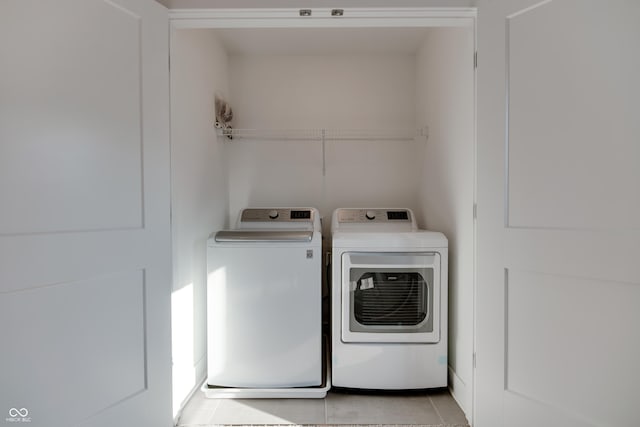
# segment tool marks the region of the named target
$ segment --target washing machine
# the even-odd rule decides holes
[[[409,209],[366,209],[344,208],[335,210],[332,216],[331,337],[332,384],[336,387],[382,390],[405,390],[447,387],[447,285],[448,241],[442,233],[418,229],[413,212]]]
[[[203,390],[208,397],[270,398],[275,397],[322,397],[327,393],[323,376],[322,325],[321,312],[322,298],[321,279],[322,241],[319,211],[314,208],[247,208],[240,212],[235,229],[218,231],[209,238],[207,244],[207,299],[208,375]]]

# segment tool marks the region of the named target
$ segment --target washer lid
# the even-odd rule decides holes
[[[218,242],[311,242],[313,237],[313,231],[295,230],[281,230],[277,231],[259,230],[220,230],[215,235],[215,241]]]

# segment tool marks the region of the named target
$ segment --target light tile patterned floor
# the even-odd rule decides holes
[[[449,425],[464,426],[469,425],[464,414],[447,390],[439,390],[421,394],[358,394],[330,391],[325,399],[207,399],[198,391],[186,406],[177,425],[186,427],[228,424],[396,424],[431,425]]]

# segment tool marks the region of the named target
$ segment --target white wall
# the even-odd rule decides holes
[[[230,57],[230,82],[235,128],[281,128],[380,129],[415,128],[415,56],[406,54],[339,55],[239,55]],[[415,142],[389,141],[372,142],[336,141],[326,143],[326,177],[322,172],[322,152],[320,143],[312,141],[292,141],[288,142],[237,140],[229,143],[227,148],[229,156],[230,214],[233,221],[239,209],[251,205],[313,206],[318,208],[326,219],[325,226],[327,233],[330,214],[336,207],[359,206],[406,206],[417,209],[419,166],[415,158],[419,144]]]
[[[423,154],[423,168],[420,189],[422,227],[443,232],[449,239],[449,357],[450,376],[449,384],[454,396],[471,420],[472,398],[473,306],[474,227],[473,220],[474,184],[474,108],[473,35],[471,28],[440,28],[429,30],[424,45],[418,54],[417,65],[417,109],[418,119],[426,122],[429,127],[429,138]]]
[[[228,195],[227,174],[223,143],[218,141],[214,129],[214,93],[228,96],[227,54],[210,31],[173,30],[171,41],[171,113],[172,117],[171,142],[173,264],[172,322],[173,358],[173,398],[174,416],[187,396],[206,374],[206,239],[210,233],[225,226],[228,209]]]

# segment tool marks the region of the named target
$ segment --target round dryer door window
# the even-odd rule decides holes
[[[350,270],[351,313],[349,326],[351,331],[388,333],[403,330],[408,332],[419,331],[432,332],[433,324],[431,314],[433,302],[433,269],[418,271],[397,270],[393,271],[378,271],[381,269],[361,269],[355,268]]]

